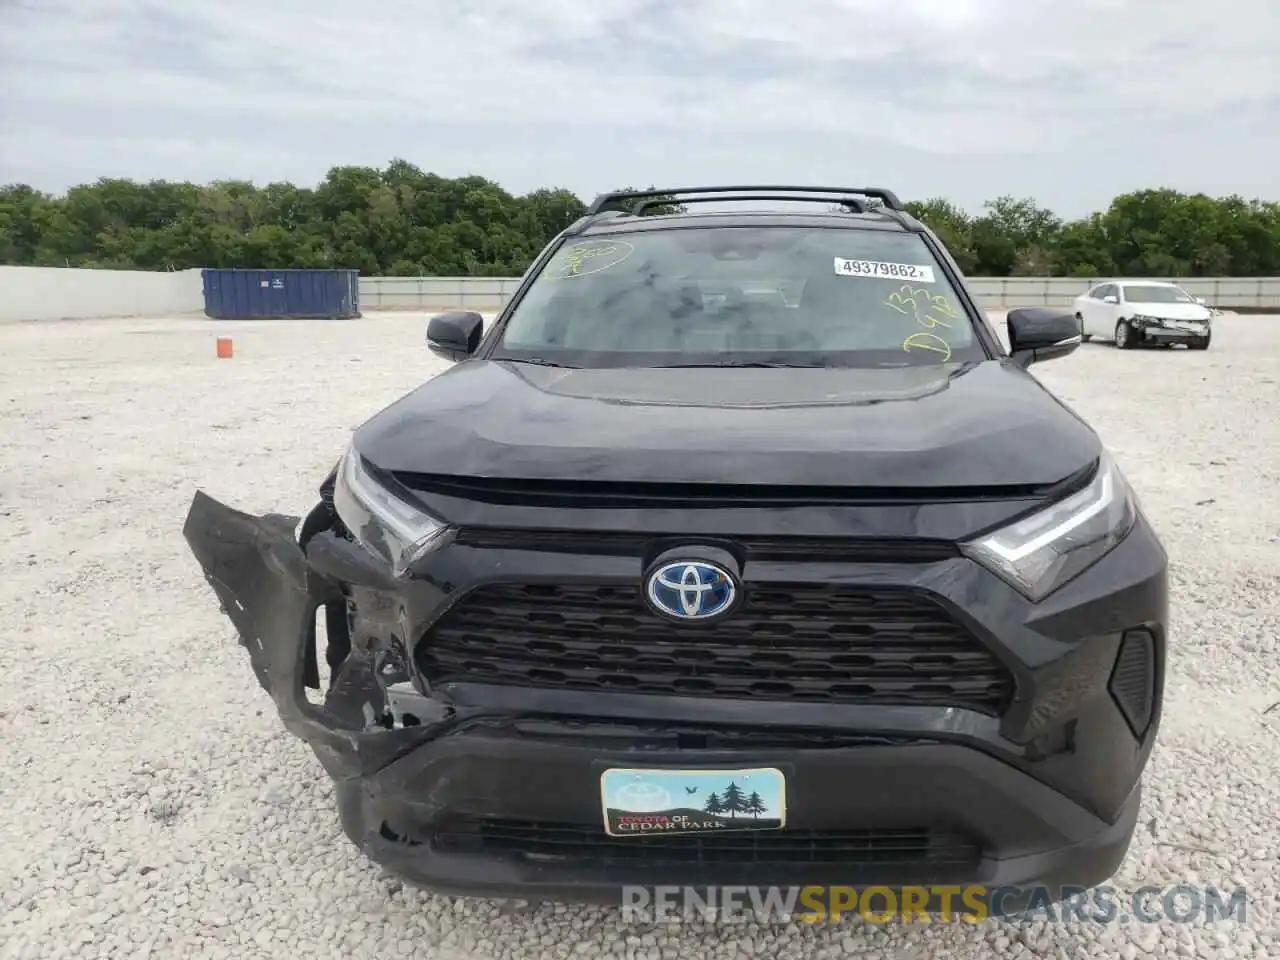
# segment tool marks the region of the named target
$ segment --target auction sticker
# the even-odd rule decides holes
[[[931,266],[910,264],[848,259],[836,257],[833,262],[836,274],[842,276],[881,279],[905,280],[929,283],[935,283],[935,276]]]

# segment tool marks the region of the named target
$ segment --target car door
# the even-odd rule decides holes
[[[1112,312],[1111,323],[1113,334],[1115,325],[1119,319],[1127,317],[1132,309],[1132,305],[1128,303],[1123,285],[1116,285],[1115,295],[1118,301],[1116,305],[1112,307]]]
[[[1114,336],[1115,325],[1119,309],[1119,288],[1117,284],[1105,284],[1099,287],[1093,310],[1093,321],[1095,336],[1107,338]]]
[[[1082,333],[1086,335],[1091,335],[1090,317],[1096,286],[1073,299],[1073,306],[1081,321]]]
[[[1082,322],[1082,332],[1091,336],[1097,336],[1101,333],[1098,315],[1102,306],[1101,297],[1106,284],[1099,284],[1089,290],[1081,300],[1080,305],[1080,310]]]

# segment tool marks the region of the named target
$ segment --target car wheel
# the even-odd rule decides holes
[[[1116,325],[1114,338],[1116,345],[1119,349],[1133,349],[1137,344],[1137,338],[1136,333],[1132,327],[1125,321],[1121,320]]]
[[[1206,350],[1209,346],[1211,339],[1211,334],[1205,336],[1202,340],[1194,340],[1187,343],[1188,349],[1193,350]]]
[[[1082,343],[1086,343],[1090,342],[1092,338],[1092,334],[1084,333],[1082,331],[1081,338]],[[1083,324],[1082,314],[1077,312],[1074,317]]]

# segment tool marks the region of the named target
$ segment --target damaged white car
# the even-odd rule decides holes
[[[1210,345],[1213,310],[1201,299],[1196,298],[1174,283],[1158,281],[1109,282],[1098,284],[1074,300],[1074,313],[1081,322],[1083,339],[1087,341],[1095,337],[1113,340],[1118,348],[1129,349],[1142,345],[1170,346],[1181,343],[1190,349],[1205,350]]]

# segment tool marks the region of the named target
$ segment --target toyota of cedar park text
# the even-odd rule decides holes
[[[1073,311],[1013,309],[1004,348],[943,244],[887,190],[876,188],[716,187],[605,194],[541,253],[494,322],[460,311],[431,319],[427,346],[452,365],[358,427],[308,513],[250,516],[197,490],[183,532],[285,727],[308,744],[333,781],[343,831],[367,856],[415,883],[452,894],[608,903],[635,885],[1096,885],[1112,875],[1127,852],[1138,814],[1144,770],[1159,726],[1166,643],[1166,554],[1124,476],[1093,430],[1033,377],[1027,367],[1071,354],[1083,335]]]

